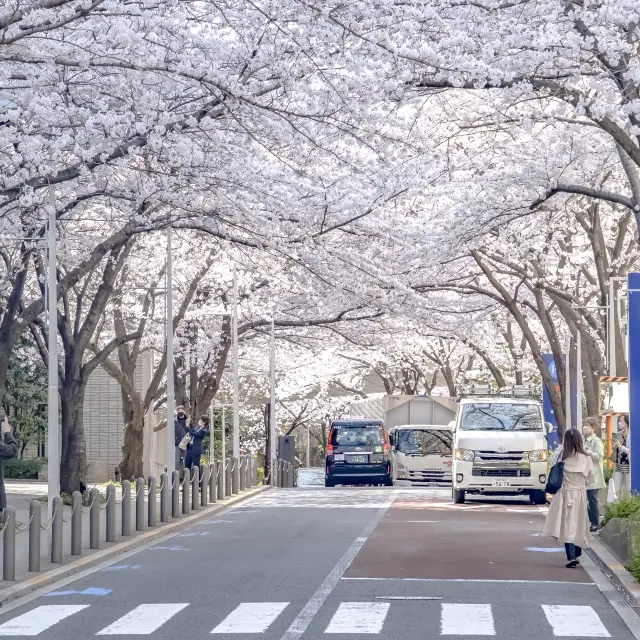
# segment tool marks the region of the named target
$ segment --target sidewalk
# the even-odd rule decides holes
[[[178,528],[187,527],[198,516],[210,515],[214,512],[255,495],[266,488],[261,486],[208,506],[178,519],[170,518],[169,523],[160,523],[160,494],[156,495],[158,527],[151,529],[146,526],[148,510],[148,502],[145,498],[145,531],[136,532],[135,500],[130,500],[132,535],[125,537],[121,536],[122,508],[123,510],[121,491],[117,488],[116,528],[117,536],[115,543],[106,543],[106,515],[105,504],[101,503],[100,526],[100,548],[96,550],[89,549],[89,506],[83,507],[82,526],[82,556],[71,556],[71,521],[72,507],[64,506],[63,543],[63,564],[54,564],[50,563],[51,545],[51,530],[41,531],[41,573],[30,573],[28,569],[28,531],[16,532],[16,582],[0,581],[0,606],[9,599],[25,595],[15,586],[26,581],[33,584],[32,589],[43,586],[47,581],[43,574],[54,571],[56,574],[68,568],[67,575],[88,567],[93,563],[86,560],[95,555],[95,564],[113,557],[113,553],[122,553],[147,542],[152,538],[170,534]],[[47,483],[10,481],[5,483],[8,505],[14,507],[20,528],[25,528],[29,521],[29,507],[31,500],[47,498]],[[42,502],[42,525],[48,527],[47,504]],[[105,495],[105,486],[93,485],[98,487]],[[0,578],[3,557],[0,552]],[[136,489],[132,486],[132,498]],[[28,584],[23,585],[28,589]]]

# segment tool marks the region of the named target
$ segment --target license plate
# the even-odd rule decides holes
[[[344,460],[344,454],[336,454],[334,455],[334,459],[337,463],[337,461],[343,462]]]
[[[367,463],[368,461],[368,456],[366,455],[350,455],[352,456],[348,456],[348,461],[349,463],[358,464]]]
[[[501,488],[510,487],[510,482],[509,480],[501,479],[494,479],[492,482],[492,486],[495,487]]]

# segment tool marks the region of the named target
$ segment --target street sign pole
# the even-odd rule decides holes
[[[628,288],[628,323],[629,355],[629,413],[630,435],[630,469],[631,491],[636,492],[640,490],[640,351],[640,331],[633,329],[640,326],[640,273],[629,273],[627,282]]]
[[[566,338],[565,357],[565,430],[572,428],[571,411],[571,385],[570,364],[571,342],[571,336],[569,333]]]
[[[234,265],[233,274],[233,298],[232,321],[232,349],[233,371],[233,422],[232,445],[232,458],[239,458],[240,452],[239,413],[239,379],[238,346],[238,290],[237,273]]]

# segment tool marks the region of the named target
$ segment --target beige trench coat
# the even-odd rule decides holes
[[[593,464],[589,455],[578,454],[565,460],[562,489],[553,497],[544,527],[543,536],[555,538],[559,543],[573,543],[583,548],[589,548],[589,526],[587,510],[586,486],[594,482]]]

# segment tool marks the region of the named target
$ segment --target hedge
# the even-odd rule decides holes
[[[15,458],[5,462],[5,468],[4,477],[10,479],[38,479],[38,475],[42,467],[46,462],[44,458],[22,459]]]

